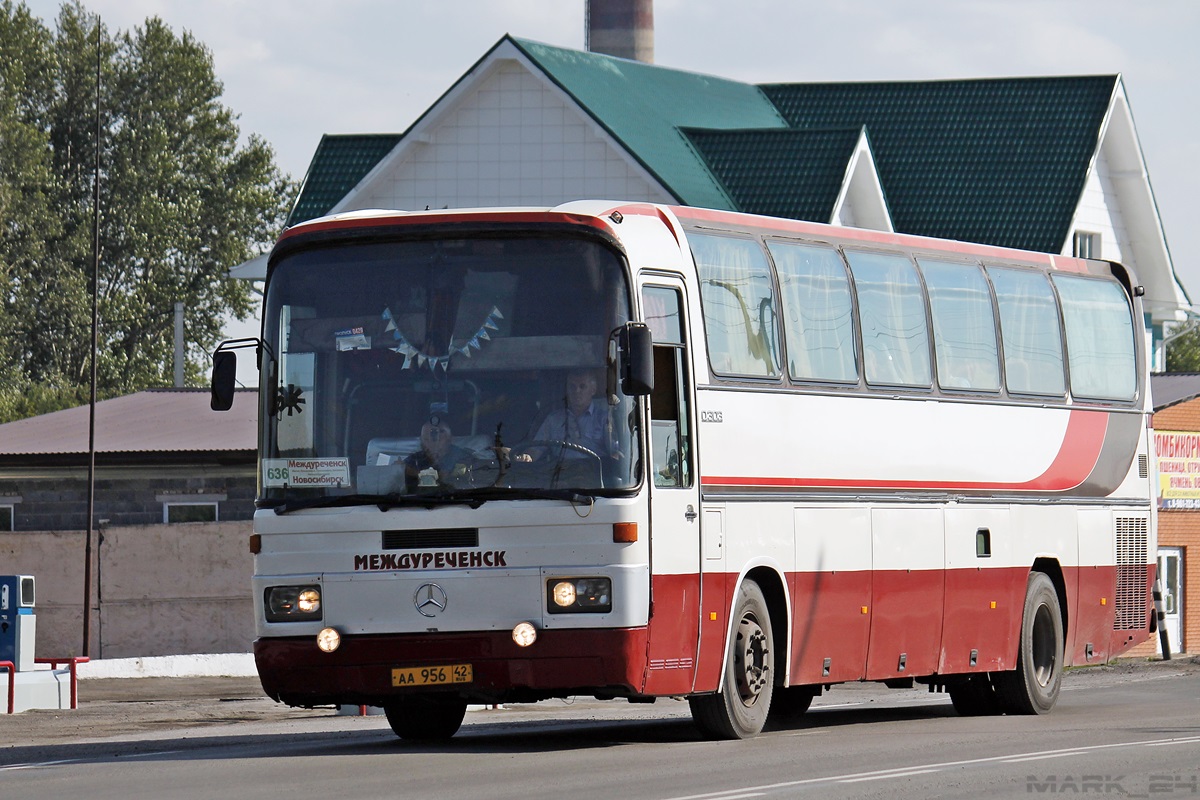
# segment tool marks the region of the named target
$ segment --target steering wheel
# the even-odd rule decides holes
[[[592,450],[582,445],[573,442],[561,440],[533,440],[522,443],[512,450],[524,452],[530,447],[543,446],[556,446],[578,452],[584,455],[589,456],[598,462],[603,463],[602,457]]]

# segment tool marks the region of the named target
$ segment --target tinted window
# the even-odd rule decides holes
[[[977,265],[937,262],[922,260],[920,264],[930,301],[939,385],[944,388],[965,389],[994,392],[1000,389],[998,354],[991,294],[982,270]]]
[[[1007,387],[1010,392],[1031,394],[1062,395],[1065,390],[1062,347],[1057,306],[1051,286],[1044,274],[1030,270],[988,267],[987,272],[992,282],[999,310]]]
[[[931,381],[927,327],[923,294],[915,266],[908,258],[899,255],[846,251],[858,297],[866,379],[868,383],[928,387]]]
[[[689,239],[701,282],[701,299],[711,368],[718,374],[764,377],[777,377],[781,373],[770,268],[764,251],[756,240],[691,234]]]
[[[1137,379],[1132,320],[1126,296],[1121,287],[1114,282],[1076,276],[1056,275],[1052,277],[1061,297],[1072,394],[1077,396],[1108,400],[1131,400],[1136,396]]]
[[[804,380],[858,381],[851,293],[845,266],[837,251],[827,247],[775,242],[768,245],[776,266],[781,292],[789,371],[793,378]]]

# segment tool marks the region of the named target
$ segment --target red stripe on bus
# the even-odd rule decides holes
[[[1109,416],[1106,412],[1071,410],[1059,450],[1051,464],[1038,476],[1025,482],[941,481],[838,479],[807,477],[798,478],[747,476],[703,476],[700,483],[707,488],[726,486],[750,487],[803,488],[867,488],[872,489],[977,490],[1064,491],[1076,488],[1084,482],[1095,467],[1103,446]]]
[[[930,238],[908,234],[857,228],[845,228],[819,223],[780,219],[740,213],[689,207],[671,207],[681,222],[718,223],[745,228],[754,228],[767,234],[786,233],[822,238],[837,237],[844,240],[856,240],[860,242],[926,249],[933,251],[962,253],[982,258],[1005,258],[1063,270],[1070,261],[1078,262],[1073,271],[1087,271],[1081,260],[1041,253],[1033,253],[996,246]]]

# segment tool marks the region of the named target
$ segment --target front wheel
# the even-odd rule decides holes
[[[720,693],[688,697],[694,722],[706,737],[716,739],[741,739],[753,737],[763,730],[770,709],[773,691],[774,665],[771,622],[766,602],[760,588],[752,581],[745,581],[740,588]]]
[[[1064,653],[1064,631],[1059,598],[1052,582],[1045,573],[1035,572],[1030,574],[1023,612],[1016,670],[997,676],[997,689],[1007,712],[1011,714],[1041,714],[1049,712],[1054,706],[1061,687]]]
[[[394,733],[402,739],[413,740],[442,740],[451,738],[458,730],[464,718],[467,704],[465,700],[453,695],[430,694],[426,695],[408,695],[391,700],[384,705],[386,717]]]

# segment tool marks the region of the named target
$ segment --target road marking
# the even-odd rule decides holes
[[[0,766],[0,772],[44,768],[71,764],[94,763],[111,760],[107,757],[97,757],[95,758],[88,758],[68,759],[26,763]],[[139,759],[180,753],[185,751],[179,750],[161,751],[143,753],[137,753],[121,756],[121,760]]]
[[[1051,753],[1053,754],[1042,754],[1031,756],[1004,759],[1001,763],[1018,763],[1079,755],[1084,753],[1080,750],[1072,750],[1074,751]]]
[[[1157,742],[1147,745],[1152,747],[1171,746],[1181,744],[1186,744],[1200,742],[1200,737],[1191,737],[1189,738],[1185,738],[1161,742]]]
[[[84,759],[69,759],[65,760],[61,760],[41,762],[34,762],[4,766],[0,766],[0,771],[7,771],[31,769],[75,763],[81,763]]]
[[[1188,744],[1200,741],[1200,737],[1191,736],[1163,739],[1113,743],[1040,752],[1033,752],[927,764],[864,772],[796,780],[763,785],[740,787],[717,792],[674,797],[667,800],[731,800],[735,797],[750,796],[746,793],[764,794],[801,786],[837,782],[844,783],[901,777],[936,772],[947,768],[996,763],[1011,763],[1027,760],[1072,756],[1109,749],[1145,746],[1166,746],[1178,744]]]
[[[866,777],[851,778],[838,781],[841,783],[853,783],[886,779],[938,772],[938,769],[921,769],[917,770],[900,771],[882,775],[878,775]]]

